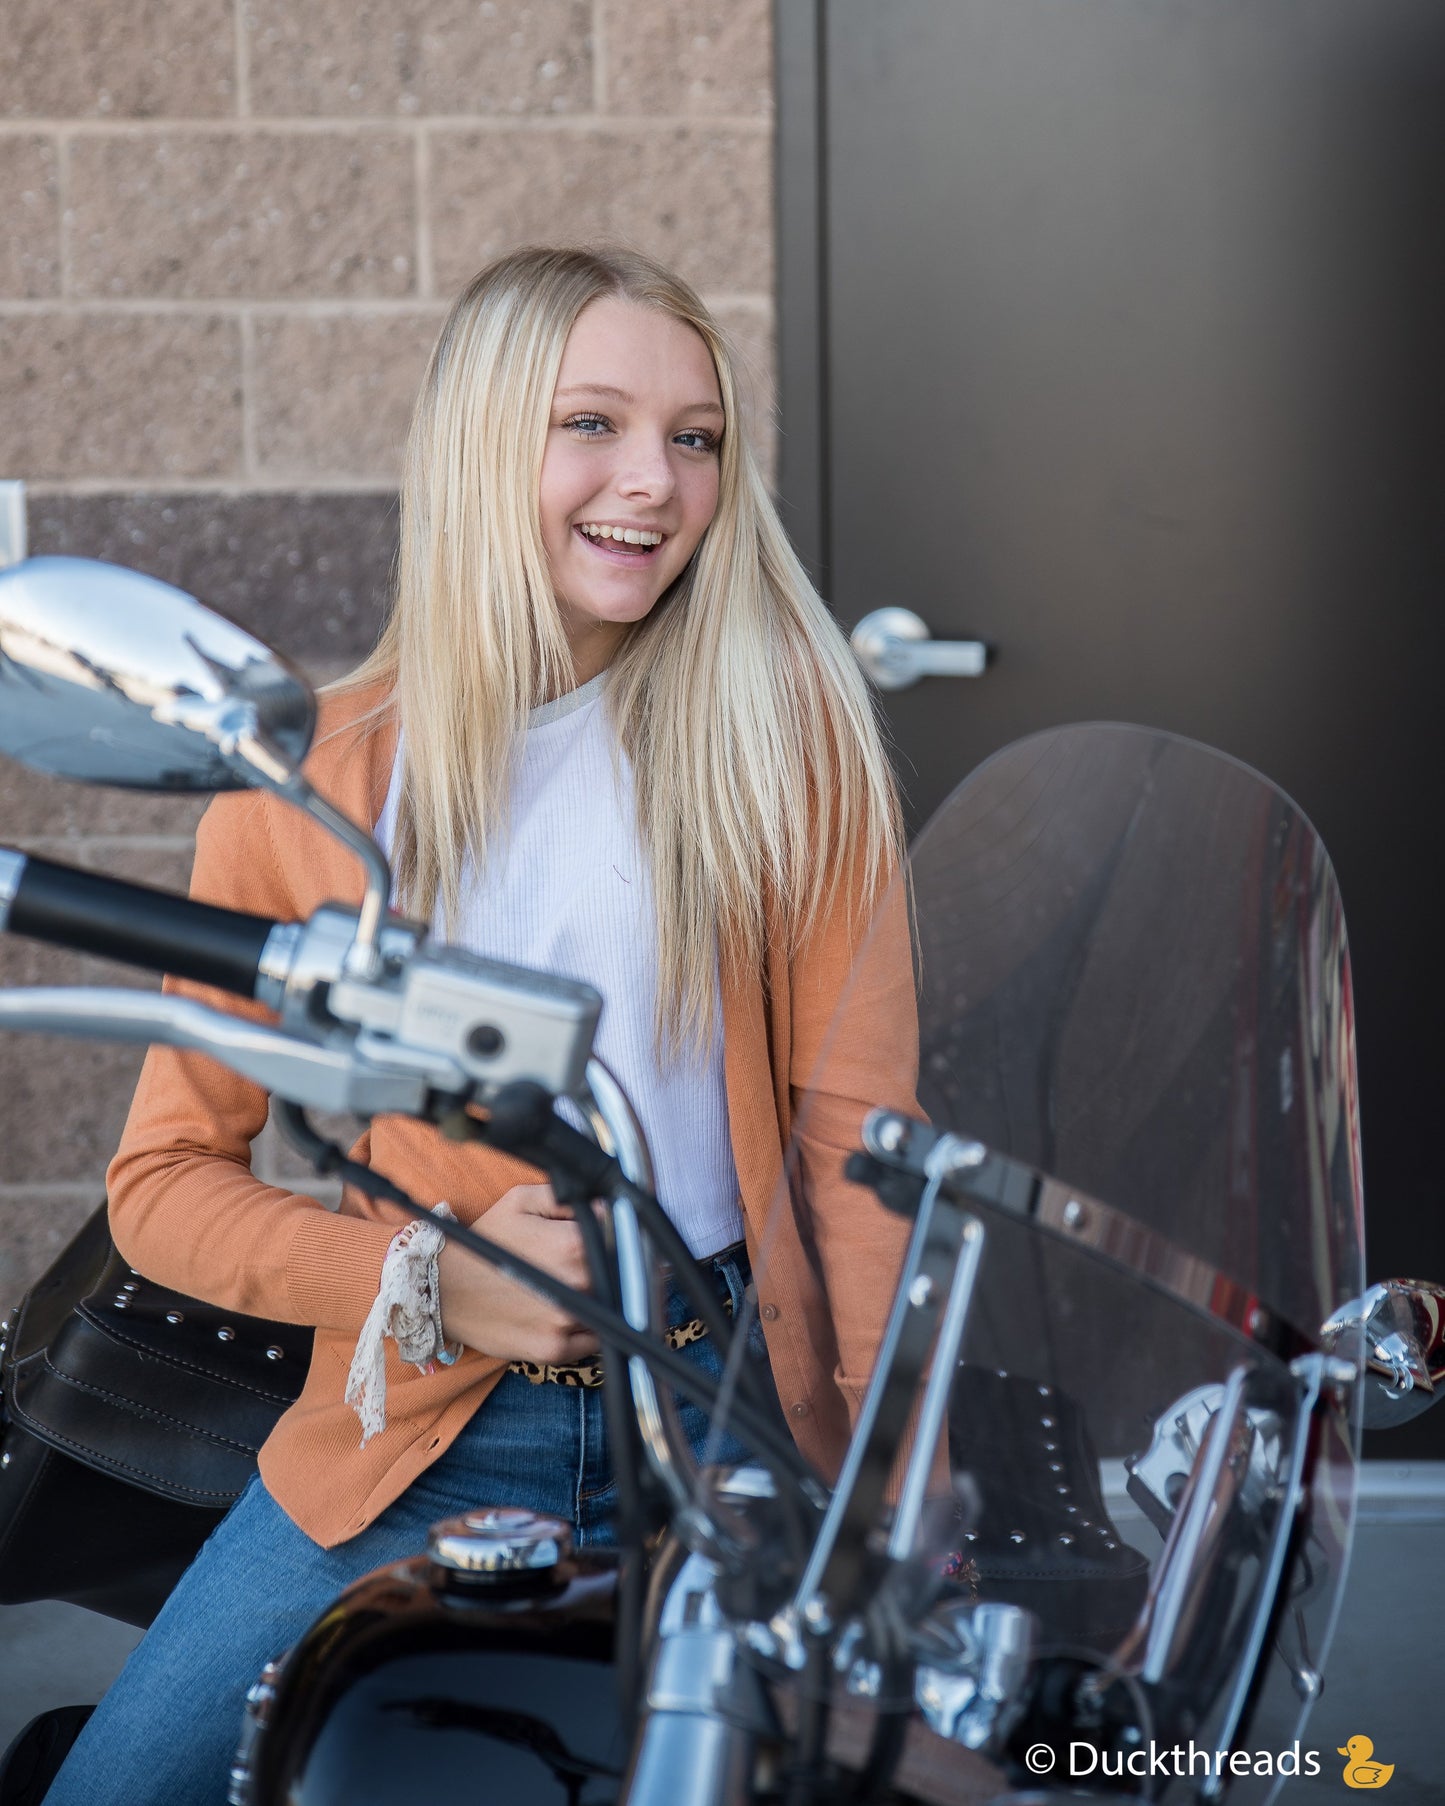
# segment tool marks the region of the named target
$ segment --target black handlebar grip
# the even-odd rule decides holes
[[[253,998],[261,954],[275,923],[272,919],[198,902],[170,893],[28,856],[3,922],[7,930],[57,945],[220,988],[245,998]]]

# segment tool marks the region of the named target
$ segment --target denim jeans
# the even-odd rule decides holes
[[[610,1544],[615,1498],[600,1389],[538,1384],[508,1372],[451,1447],[359,1536],[332,1549],[322,1549],[294,1525],[255,1477],[192,1564],[89,1722],[46,1796],[46,1806],[223,1806],[246,1691],[265,1663],[287,1650],[345,1587],[372,1570],[424,1551],[430,1525],[479,1504],[518,1504],[571,1520],[580,1546]],[[729,1435],[712,1444],[706,1415],[680,1399],[684,1428],[697,1455],[727,1463],[745,1459],[746,1450]],[[711,1264],[739,1314],[747,1275],[742,1261],[719,1256]],[[683,1356],[716,1379],[723,1369],[715,1344],[709,1336],[684,1347]],[[692,1314],[676,1292],[669,1300],[669,1322]],[[749,1341],[761,1353],[761,1336],[754,1322]]]

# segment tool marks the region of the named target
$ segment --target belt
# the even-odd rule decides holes
[[[549,1384],[589,1388],[600,1387],[604,1381],[603,1361],[599,1353],[576,1363],[558,1364],[533,1362],[520,1359],[510,1362],[506,1371],[522,1376],[534,1385]],[[730,1260],[739,1260],[746,1270],[745,1243],[738,1242],[699,1263],[704,1269],[710,1262],[719,1285],[721,1306],[730,1318],[733,1314],[732,1298],[717,1270],[720,1263]],[[667,1348],[677,1350],[706,1337],[708,1333],[706,1322],[700,1318],[694,1318],[666,1329],[663,1338]]]

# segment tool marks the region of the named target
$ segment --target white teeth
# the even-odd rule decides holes
[[[664,536],[657,532],[589,523],[581,523],[580,531],[592,538],[648,547],[660,544]]]

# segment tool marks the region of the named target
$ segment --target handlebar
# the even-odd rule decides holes
[[[268,942],[277,925],[272,919],[188,899],[158,889],[63,865],[7,848],[0,848],[0,929],[210,986],[247,999],[254,997]]]

